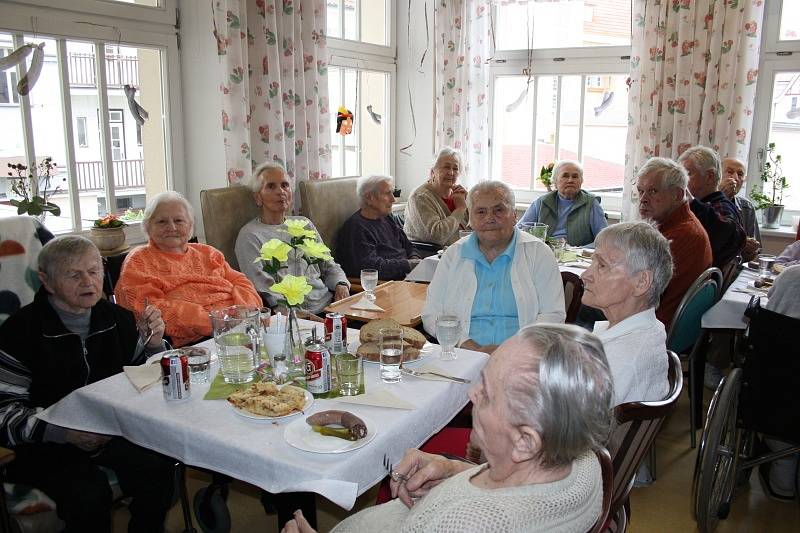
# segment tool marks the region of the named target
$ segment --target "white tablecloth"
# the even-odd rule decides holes
[[[379,365],[367,363],[365,371],[367,392],[385,387],[418,407],[413,411],[341,403],[331,399],[318,399],[305,414],[273,422],[245,418],[235,413],[225,400],[203,401],[209,385],[193,385],[191,398],[183,402],[166,402],[158,385],[139,394],[125,375],[121,373],[75,391],[38,415],[45,421],[73,429],[122,436],[137,444],[180,460],[189,465],[213,470],[255,485],[271,492],[307,491],[319,493],[345,509],[351,509],[357,497],[382,479],[387,473],[383,463],[385,454],[392,464],[397,464],[408,447],[417,447],[442,428],[467,402],[467,392],[471,385],[426,380],[405,376],[400,384],[383,384],[379,378]],[[345,409],[375,422],[376,439],[358,450],[342,454],[317,454],[296,449],[283,440],[284,427],[301,417],[327,409]],[[457,361],[441,361],[434,355],[430,362],[450,374],[470,379],[475,383],[488,358],[485,354],[459,349]],[[357,339],[357,331],[348,330],[349,339]],[[212,367],[213,376],[216,372],[216,362]]]
[[[752,283],[759,277],[757,272],[745,268],[734,281],[718,302],[702,316],[701,326],[706,329],[730,329],[743,330],[747,328],[747,323],[744,319],[744,313],[751,298],[754,294],[762,297],[762,306],[767,302],[766,292],[755,290]],[[740,292],[744,290],[749,292]]]
[[[429,283],[432,279],[440,260],[439,256],[433,255],[425,258],[406,276],[405,281],[421,282],[425,282]],[[559,263],[559,270],[572,272],[580,276],[585,269],[575,266],[567,266]],[[588,267],[588,262],[585,266]]]

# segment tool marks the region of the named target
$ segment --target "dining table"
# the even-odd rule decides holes
[[[337,312],[343,315],[349,320],[364,322],[376,319],[391,318],[404,326],[415,327],[422,322],[421,316],[427,295],[427,285],[398,280],[392,280],[378,285],[374,292],[376,309],[370,309],[372,306],[370,302],[365,301],[366,293],[358,293],[332,303],[324,309],[328,312]]]
[[[752,297],[756,296],[761,298],[762,305],[766,305],[769,288],[756,288],[754,282],[760,278],[758,270],[745,266],[742,270],[716,303],[702,316],[701,325],[706,330],[732,330],[741,331],[746,329],[748,324],[744,316],[745,311]]]
[[[445,426],[468,402],[467,394],[471,385],[427,376],[416,377],[404,374],[400,383],[382,383],[378,364],[365,363],[365,395],[346,398],[317,398],[303,411],[284,418],[262,419],[243,415],[224,399],[204,400],[211,384],[192,384],[190,397],[182,401],[166,401],[160,383],[139,392],[123,372],[76,390],[37,415],[46,422],[72,429],[122,437],[136,444],[182,461],[187,465],[211,470],[254,485],[271,493],[312,492],[323,496],[344,509],[352,509],[357,497],[387,476],[387,469],[399,462],[408,448],[418,447]],[[301,449],[287,441],[288,433],[305,430],[307,416],[326,410],[348,410],[367,422],[368,436],[364,444],[334,454],[325,449]],[[431,370],[476,382],[488,358],[486,354],[457,348],[457,360],[439,360],[440,347],[428,343],[419,359],[407,367],[422,371]],[[216,357],[212,355],[211,376],[219,371]],[[357,340],[359,332],[348,328],[348,338]],[[213,351],[213,340],[201,344]],[[313,323],[301,320],[301,330]]]

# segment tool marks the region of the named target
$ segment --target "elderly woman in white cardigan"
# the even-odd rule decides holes
[[[550,248],[540,240],[515,228],[514,193],[507,185],[498,181],[484,181],[470,190],[467,200],[473,234],[451,245],[443,255],[428,290],[428,297],[422,314],[423,326],[428,333],[435,335],[437,318],[442,315],[455,315],[460,318],[462,326],[459,345],[464,348],[490,353],[500,344],[526,325],[540,322],[563,323],[565,318],[563,286],[556,260]]]

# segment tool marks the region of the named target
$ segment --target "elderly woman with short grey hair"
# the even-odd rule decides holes
[[[473,405],[472,415],[474,440],[484,453],[488,462],[478,465],[410,449],[390,473],[393,501],[363,510],[345,520],[333,529],[334,533],[370,531],[393,531],[580,532],[591,530],[602,513],[602,472],[594,451],[604,446],[613,427],[612,414],[613,387],[602,345],[595,336],[575,326],[542,324],[527,327],[501,345],[487,363],[478,382],[468,393]],[[284,529],[286,533],[309,533],[313,530],[298,511]]]
[[[0,444],[14,449],[17,459],[5,467],[7,480],[39,488],[54,500],[67,531],[109,531],[112,501],[107,478],[101,467],[113,468],[125,496],[132,496],[130,531],[163,531],[165,515],[172,504],[173,461],[118,437],[52,425],[37,418],[37,414],[78,389],[122,372],[124,366],[143,364],[148,356],[164,350],[164,323],[157,307],[149,306],[138,316],[103,298],[103,263],[99,252],[92,242],[82,236],[66,235],[48,241],[38,256],[38,274],[42,285],[32,302],[8,318],[0,328],[0,384],[3,400],[0,410]]]
[[[394,200],[392,178],[388,176],[374,175],[361,179],[357,187],[361,208],[347,219],[338,233],[336,255],[348,276],[358,277],[362,269],[376,269],[381,280],[401,280],[419,263],[419,256],[400,225],[391,213]]]
[[[483,181],[470,190],[467,200],[473,233],[448,247],[441,259],[428,290],[428,295],[422,314],[423,326],[429,334],[436,335],[436,320],[443,315],[456,315],[461,323],[459,346],[491,353],[497,346],[528,324],[547,322],[561,323],[565,318],[563,286],[557,263],[552,251],[545,243],[529,234],[515,229],[514,193],[506,184],[498,181]]]
[[[292,220],[305,221],[307,229],[316,233],[316,240],[323,241],[310,219],[300,216],[287,216],[293,206],[293,187],[284,167],[277,163],[269,162],[258,166],[244,185],[251,190],[253,201],[259,209],[259,215],[241,228],[235,242],[235,253],[241,269],[253,283],[266,304],[273,308],[277,306],[280,295],[270,292],[270,286],[282,280],[286,274],[305,275],[312,289],[305,297],[302,307],[305,312],[298,315],[315,321],[329,303],[349,296],[350,285],[342,268],[332,259],[319,264],[309,265],[302,253],[295,250],[291,251],[285,266],[277,273],[277,279],[262,269],[260,262],[254,262],[260,255],[261,247],[270,240],[277,239],[286,243],[292,241],[285,221]]]
[[[666,347],[666,333],[663,325],[656,317],[655,311],[659,304],[661,295],[671,280],[673,267],[668,240],[648,222],[631,222],[611,225],[598,235],[591,265],[583,274],[584,290],[582,302],[586,305],[602,310],[608,320],[594,323],[594,332],[603,342],[614,383],[617,404],[635,401],[657,401],[663,399],[668,391]]]
[[[194,221],[192,207],[178,192],[168,191],[156,195],[149,201],[145,211],[144,229],[149,238],[148,244],[133,250],[126,258],[115,291],[118,303],[139,314],[150,304],[159,308],[167,325],[167,332],[175,346],[188,345],[211,335],[211,326],[208,314],[210,310],[236,305],[261,306],[261,299],[245,276],[231,268],[220,251],[208,245],[189,242],[194,230]]]
[[[433,161],[428,180],[412,192],[408,199],[405,214],[404,230],[411,240],[446,246],[459,239],[459,230],[466,229],[468,220],[466,204],[466,189],[456,183],[463,169],[461,152],[452,148],[446,147],[439,151]]]

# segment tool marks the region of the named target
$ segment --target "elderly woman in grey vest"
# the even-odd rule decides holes
[[[548,224],[548,237],[565,238],[568,244],[575,246],[584,246],[592,243],[599,232],[608,225],[598,197],[581,189],[583,181],[583,169],[579,162],[568,160],[560,160],[552,171],[557,189],[542,196],[529,206],[518,225],[539,222]]]
[[[549,324],[527,326],[501,345],[487,363],[477,384],[471,389],[473,433],[486,458],[486,464],[477,465],[412,450],[390,471],[392,493],[398,499],[360,511],[333,528],[335,533],[370,531],[392,532],[407,531],[454,531],[513,532],[588,531],[598,519],[602,506],[602,483],[600,465],[593,451],[604,445],[611,429],[612,384],[602,345],[595,336],[576,326]],[[313,530],[298,511],[284,529],[286,533],[309,533]]]

